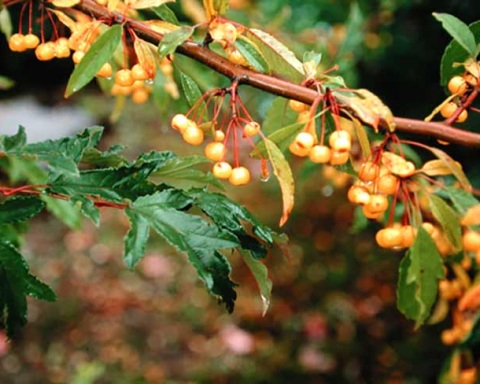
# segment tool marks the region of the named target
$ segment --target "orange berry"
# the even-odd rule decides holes
[[[128,69],[122,69],[117,72],[115,76],[115,83],[121,86],[126,87],[133,85],[134,81],[134,79],[132,75],[132,72]]]
[[[468,252],[476,252],[480,251],[480,233],[473,231],[469,230],[463,234],[462,241],[464,250]]]
[[[463,77],[468,84],[473,87],[476,87],[478,83],[478,79],[472,75],[471,74],[467,74],[463,76]]]
[[[149,98],[149,92],[145,89],[138,89],[133,91],[132,98],[133,102],[137,104],[143,104],[147,102]]]
[[[10,37],[9,42],[9,47],[12,51],[17,52],[22,52],[26,50],[27,48],[25,41],[25,37],[21,34],[15,34]]]
[[[142,81],[149,79],[149,76],[146,70],[139,64],[135,64],[132,68],[131,70],[131,74],[134,80],[144,80]]]
[[[468,116],[468,114],[467,110],[463,110],[458,117],[456,121],[456,122],[461,123],[462,123],[467,120]]]
[[[102,65],[101,69],[97,72],[96,76],[105,78],[109,78],[112,76],[113,72],[113,70],[111,64],[107,62]],[[132,85],[132,89],[136,89],[133,87]]]
[[[347,194],[348,200],[351,202],[355,204],[362,205],[368,204],[370,200],[370,194],[368,191],[366,187],[355,185],[353,185],[349,190]]]
[[[75,64],[77,64],[82,60],[85,55],[85,53],[81,51],[77,51],[73,54],[72,59]]]
[[[237,36],[237,32],[236,28],[233,24],[229,23],[226,23],[222,25],[223,35],[224,33],[224,38],[229,44],[233,44],[235,41]]]
[[[351,146],[351,137],[349,133],[347,131],[343,130],[339,130],[335,131],[330,135],[329,140],[330,147],[334,150],[338,152],[347,152],[350,150]]]
[[[314,145],[309,152],[309,156],[311,161],[315,163],[324,164],[329,162],[331,158],[331,152],[330,148],[324,145]]]
[[[407,248],[411,247],[413,245],[416,235],[417,230],[410,225],[406,225],[401,228],[401,229],[403,237],[403,240],[401,244],[402,247]]]
[[[260,124],[256,122],[253,121],[244,126],[244,132],[245,136],[250,137],[257,135],[260,131]]]
[[[375,237],[378,245],[383,248],[392,248],[401,245],[403,240],[403,235],[401,230],[397,228],[385,228],[379,231],[378,231]]]
[[[194,125],[189,125],[183,133],[183,139],[189,144],[197,146],[202,144],[204,139],[204,135],[203,131],[196,126]]]
[[[314,138],[310,133],[306,132],[300,132],[296,137],[294,141],[300,148],[304,148],[309,150],[313,147],[314,143]]]
[[[371,219],[380,219],[383,215],[384,212],[374,212],[370,211],[368,207],[368,203],[364,205],[363,204],[362,212],[365,216],[366,218]]]
[[[220,161],[224,158],[225,154],[226,153],[224,144],[220,142],[210,142],[205,148],[205,156],[209,159],[215,161]]]
[[[66,58],[70,57],[70,50],[68,46],[63,44],[59,44],[57,43],[59,42],[55,43],[55,56],[60,59],[61,58]]]
[[[476,369],[477,368],[473,367],[472,368],[464,369],[460,372],[460,375],[458,383],[461,384],[475,384],[477,381],[477,376]]]
[[[115,96],[120,95],[127,96],[131,94],[132,90],[132,88],[130,87],[124,87],[120,86],[117,84],[113,84],[112,91],[111,89],[111,94]]]
[[[450,80],[448,84],[448,88],[450,92],[450,93],[455,94],[463,95],[466,91],[468,86],[464,78],[460,76],[455,76],[450,79]]]
[[[220,130],[216,130],[214,134],[214,140],[218,142],[220,142],[224,140],[225,138],[225,134],[224,132]]]
[[[213,176],[219,179],[229,179],[232,174],[232,168],[230,164],[226,162],[219,162],[214,165],[213,170]]]
[[[38,60],[43,61],[47,61],[52,60],[55,56],[55,46],[53,43],[49,42],[47,43],[39,44],[35,50],[35,54]]]
[[[26,36],[25,34],[24,41],[25,47],[28,49],[34,49],[39,45],[40,41],[40,40],[36,35],[32,34],[27,34]]]
[[[361,165],[359,172],[359,176],[360,180],[368,182],[374,180],[378,177],[380,169],[378,165],[371,162],[366,162]]]
[[[250,180],[251,178],[250,173],[248,169],[242,166],[234,168],[233,168],[231,176],[229,178],[229,182],[233,185],[238,186],[247,184]]]
[[[372,194],[370,198],[370,200],[367,206],[368,206],[368,210],[373,213],[378,213],[385,212],[388,208],[389,203],[387,198],[383,195],[376,194]]]
[[[480,251],[477,251],[475,255],[475,261],[478,267],[480,267]]]
[[[415,165],[412,162],[408,161],[407,161],[401,169],[396,172],[396,175],[402,178],[407,178],[411,176],[415,173],[416,169]]]
[[[311,119],[311,115],[310,111],[306,110],[304,111],[299,113],[299,114],[297,117],[297,122],[300,123],[306,123],[312,121]]]
[[[310,148],[306,148],[302,147],[295,141],[289,145],[289,151],[293,154],[300,157],[304,157],[308,155],[310,151]]]
[[[449,118],[452,116],[457,109],[458,107],[455,103],[451,102],[450,102],[446,104],[441,108],[440,112],[443,117],[448,119]]]
[[[136,80],[138,81],[135,81],[131,87],[133,90],[140,89],[144,89],[145,87],[145,83],[146,82],[142,81]]]
[[[172,128],[181,132],[182,134],[187,128],[187,127],[191,126],[193,122],[184,115],[182,114],[176,114],[172,119],[171,124]]]
[[[397,190],[399,183],[398,178],[393,175],[389,174],[389,175],[382,176],[378,179],[378,183],[377,185],[378,191],[387,195],[394,195]]]
[[[160,65],[160,69],[165,76],[171,76],[173,73],[173,66],[169,63],[163,63]]]
[[[442,343],[446,345],[451,345],[457,342],[458,340],[457,335],[458,337],[457,332],[454,331],[454,329],[447,329],[442,332],[441,337]]]
[[[349,152],[339,152],[335,150],[334,149],[331,153],[331,157],[330,162],[331,165],[341,165],[347,163],[349,159]]]
[[[438,235],[438,230],[432,223],[428,222],[425,222],[421,224],[424,230],[433,238],[433,237]]]
[[[300,112],[299,113],[307,110],[308,106],[305,104],[301,102],[294,100],[289,100],[289,102],[288,104],[291,109],[296,112]]]
[[[230,52],[228,56],[230,61],[231,61],[236,64],[244,66],[249,64],[248,63],[245,58],[239,51],[235,49]]]

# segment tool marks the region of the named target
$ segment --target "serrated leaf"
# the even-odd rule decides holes
[[[274,37],[263,31],[252,28],[247,31],[247,36],[259,49],[271,69],[280,75],[283,76],[292,81],[298,83],[302,81],[305,75],[302,63],[297,59],[292,51]]]
[[[175,14],[166,4],[165,4],[160,5],[160,6],[152,8],[152,11],[161,19],[167,22],[177,25],[179,24],[178,20]]]
[[[20,150],[25,146],[26,142],[26,135],[24,126],[19,126],[18,132],[16,134],[9,136],[4,135],[0,136],[0,151],[7,153],[16,150]]]
[[[443,151],[437,148],[431,147],[427,148],[448,167],[452,172],[452,173],[462,185],[462,187],[466,189],[470,189],[471,187],[470,183],[463,170],[460,163],[455,161],[447,154]]]
[[[144,9],[158,7],[166,3],[171,2],[175,2],[175,0],[125,0],[125,3],[134,9]]]
[[[472,194],[462,189],[449,186],[451,187],[446,187],[446,191],[450,199],[453,203],[458,212],[462,215],[466,213],[468,209],[472,208],[480,203]]]
[[[93,79],[101,68],[113,55],[118,45],[121,43],[123,31],[123,26],[118,24],[111,27],[95,40],[79,64],[77,64],[68,82],[65,97],[68,97],[81,89]]]
[[[446,48],[443,54],[441,61],[440,71],[441,77],[440,85],[446,86],[448,82],[453,76],[461,74],[464,72],[464,68],[454,66],[455,63],[463,63],[469,58],[469,54],[456,40],[452,40]],[[480,43],[480,20],[469,25],[469,28],[473,35],[474,35],[476,44]],[[450,93],[446,90],[447,94]]]
[[[294,204],[294,193],[295,189],[294,185],[294,181],[291,169],[282,152],[275,144],[275,143],[266,138],[264,140],[269,159],[272,165],[273,171],[279,182],[282,191],[283,205],[283,213],[279,225],[282,226],[286,223],[293,208]]]
[[[194,31],[193,27],[187,27],[185,26],[178,29],[168,33],[164,35],[158,47],[158,51],[161,61],[167,56],[175,51],[177,47],[190,38]]]
[[[442,258],[437,249],[435,243],[425,230],[420,226],[414,243],[400,264],[398,285],[397,292],[397,304],[399,309],[407,318],[415,321],[417,328],[423,324],[430,314],[431,309],[435,301],[438,289],[438,280],[444,278],[444,271]]]
[[[235,46],[245,58],[249,64],[255,68],[258,71],[262,73],[270,73],[270,67],[257,46],[251,40],[244,36],[239,36],[235,42]]]
[[[181,71],[180,74],[181,84],[185,94],[185,96],[190,106],[192,107],[201,99],[202,93],[199,88],[196,82],[188,75]],[[201,111],[205,109],[205,102],[200,102],[197,110]]]
[[[258,286],[262,302],[263,311],[261,312],[264,317],[270,305],[271,300],[272,282],[268,276],[268,270],[266,266],[260,261],[254,258],[247,252],[240,252],[245,262],[250,270],[256,281]]]
[[[459,43],[468,54],[473,58],[475,58],[477,54],[477,45],[475,41],[475,37],[467,25],[460,20],[454,16],[449,14],[443,13],[433,13],[433,15],[437,20],[441,22],[444,29],[452,36],[455,41]]]
[[[106,151],[101,151],[95,148],[87,148],[84,152],[81,161],[82,163],[87,164],[94,165],[98,167],[117,167],[123,165],[127,163],[127,159],[119,154],[124,150],[123,145],[114,145]]]
[[[128,268],[133,269],[136,264],[144,257],[146,247],[149,237],[149,222],[142,216],[137,216],[128,211],[127,214],[130,220],[130,224],[131,228],[124,239],[125,249],[123,258]]]
[[[29,219],[33,217],[42,211],[45,207],[45,203],[36,197],[22,197],[18,198],[10,199],[1,204],[0,205],[0,224],[12,224],[21,222]]]
[[[431,194],[429,197],[429,205],[432,213],[436,220],[441,224],[443,231],[457,252],[462,248],[462,241],[461,237],[462,233],[460,223],[458,217],[452,208],[441,198],[435,195]]]

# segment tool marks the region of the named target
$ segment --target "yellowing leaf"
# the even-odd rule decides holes
[[[451,100],[457,96],[457,94],[452,94],[434,109],[429,116],[428,116],[423,120],[428,122],[430,121],[438,114],[443,107],[444,105],[448,104]]]
[[[429,147],[428,149],[438,158],[443,161],[445,165],[451,169],[452,173],[462,185],[462,187],[468,191],[471,189],[471,185],[462,168],[460,164],[452,159],[450,156],[443,151],[437,148]]]
[[[213,16],[215,16],[215,11],[213,3],[215,1],[211,0],[203,0],[203,3],[204,7],[207,17],[209,20],[212,19]]]
[[[171,2],[175,2],[175,0],[126,0],[126,4],[130,6],[135,9],[145,9],[150,8],[157,7],[163,4]]]
[[[474,225],[479,225],[480,223],[480,205],[476,205],[468,209],[463,218],[461,221],[461,225],[465,226]]]
[[[147,24],[154,31],[162,35],[167,34],[180,28],[180,27],[174,24],[165,21],[159,20],[152,20],[148,21],[145,21],[144,24]]]
[[[116,10],[120,2],[120,0],[108,0],[107,9],[111,12]]]
[[[74,6],[81,2],[79,1],[81,0],[51,0],[51,3],[55,6],[61,8],[69,8]]]
[[[271,140],[265,138],[264,140],[266,149],[273,168],[274,173],[278,180],[282,191],[283,203],[283,213],[279,225],[282,226],[286,223],[293,208],[294,204],[294,181],[291,169],[282,152]]]
[[[345,113],[350,117],[351,121],[340,116],[340,123],[341,127],[345,130],[346,126],[350,126],[350,130],[352,130],[351,126],[353,125],[353,128],[355,135],[359,141],[362,152],[362,154],[365,159],[369,157],[371,153],[371,149],[370,144],[367,133],[364,127],[359,120],[354,117],[347,112]]]
[[[437,160],[433,160],[426,162],[423,166],[421,170],[424,173],[429,176],[441,176],[450,175],[453,173],[451,168],[450,167],[446,165],[444,161],[439,159]],[[456,162],[459,167],[461,167],[460,163]]]
[[[76,31],[77,29],[77,23],[71,18],[64,13],[64,12],[56,10],[52,10],[55,14],[61,23],[68,27],[72,33]]]
[[[139,63],[145,70],[149,76],[150,79],[153,79],[155,77],[156,67],[156,56],[153,52],[149,44],[145,41],[137,37],[134,43],[134,49]],[[156,49],[156,47],[153,48]]]
[[[402,173],[404,169],[407,162],[404,158],[391,152],[386,151],[382,153],[382,164],[393,173],[396,174]]]

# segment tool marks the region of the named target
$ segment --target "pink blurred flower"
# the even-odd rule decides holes
[[[239,355],[243,355],[251,353],[254,351],[255,343],[254,338],[251,334],[244,330],[243,330],[236,326],[231,324],[226,326],[221,330],[219,335],[222,342],[232,353]]]

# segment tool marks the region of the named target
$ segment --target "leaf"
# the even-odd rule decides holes
[[[7,335],[11,338],[19,328],[25,325],[27,320],[27,305],[26,296],[30,295],[44,300],[55,301],[56,297],[54,292],[48,286],[41,282],[29,273],[29,268],[21,254],[17,251],[13,245],[9,243],[2,237],[0,240],[0,317],[3,321],[7,330]]]
[[[463,216],[467,211],[467,210],[479,204],[479,202],[471,193],[459,188],[454,187],[446,187],[446,191],[450,199],[453,203],[458,212]]]
[[[360,121],[346,112],[350,119],[353,124],[356,136],[360,144],[361,149],[363,158],[366,159],[370,157],[371,153],[370,141],[369,141],[367,132],[364,127],[360,122]],[[340,125],[343,122],[348,120],[340,116]]]
[[[156,52],[154,53],[153,49],[156,47],[137,37],[134,43],[134,50],[138,60],[138,62],[141,66],[147,73],[150,79],[154,79],[156,72],[157,63],[156,62]]]
[[[459,43],[472,58],[475,58],[477,54],[477,45],[475,41],[475,37],[467,25],[457,18],[449,14],[443,13],[433,13],[433,15],[437,20],[441,22],[444,29],[452,36],[455,41]]]
[[[149,237],[149,225],[148,220],[141,216],[137,217],[129,211],[127,211],[127,215],[130,219],[131,228],[124,239],[125,249],[123,258],[128,268],[133,269],[136,264],[143,258]]]
[[[160,6],[152,8],[152,11],[161,19],[167,22],[177,25],[179,24],[178,20],[175,14],[166,4],[165,4],[160,5]]]
[[[245,58],[249,64],[255,68],[258,71],[262,73],[269,73],[270,69],[268,64],[257,46],[251,40],[244,36],[239,35],[235,42],[235,46]]]
[[[289,165],[280,149],[272,141],[267,138],[264,139],[267,152],[273,168],[274,173],[278,180],[282,191],[283,203],[283,213],[279,225],[282,226],[286,223],[293,208],[294,204],[294,179]]]
[[[180,77],[183,90],[184,90],[185,96],[190,106],[192,107],[202,98],[202,93],[196,83],[191,77],[184,73],[180,71]],[[198,110],[201,111],[205,109],[205,104],[202,100],[198,107]]]
[[[190,27],[185,27],[185,26],[178,29],[168,33],[164,35],[158,47],[158,51],[161,61],[167,56],[175,51],[177,47],[190,38],[194,31],[194,28]]]
[[[249,268],[257,283],[262,301],[263,310],[262,314],[264,317],[270,305],[271,300],[272,282],[268,276],[268,270],[266,266],[260,261],[252,257],[249,253],[245,252],[241,252],[242,257]]]
[[[269,34],[263,31],[252,28],[247,31],[247,36],[259,49],[271,69],[280,75],[294,82],[298,83],[302,81],[305,75],[302,63],[295,57],[294,53],[278,40]]]
[[[461,240],[462,233],[460,223],[458,217],[451,207],[441,198],[435,195],[431,194],[429,197],[429,204],[433,215],[437,221],[441,224],[443,231],[457,252],[462,248],[462,238]]]
[[[176,0],[126,0],[126,4],[131,6],[134,9],[142,9],[158,7],[168,2],[173,2]]]
[[[81,163],[99,166],[100,167],[117,167],[126,164],[127,162],[126,158],[120,155],[120,154],[124,148],[122,145],[114,145],[106,151],[100,151],[95,148],[88,148],[85,150],[81,159]]]
[[[0,90],[7,90],[11,88],[15,85],[15,82],[12,80],[6,77],[2,76],[0,76]],[[0,16],[1,18],[1,13]],[[0,24],[1,26],[1,21]]]
[[[145,21],[144,24],[148,25],[152,30],[160,34],[165,35],[173,31],[179,30],[180,28],[178,25],[170,23],[170,22],[158,20],[148,20],[150,21]]]
[[[1,9],[0,10],[0,30],[5,36],[7,40],[9,40],[12,34],[13,29],[10,14],[7,8],[6,7]],[[2,89],[1,86],[0,89]]]
[[[45,207],[45,203],[36,197],[22,197],[20,198],[16,198],[10,199],[0,204],[0,225],[5,224],[13,224],[25,221],[33,217],[42,211]]]
[[[420,226],[414,243],[400,264],[399,273],[399,278],[397,292],[397,305],[400,311],[409,319],[415,320],[417,328],[423,324],[429,315],[436,298],[438,287],[438,280],[444,278],[443,262],[434,242],[425,230]]]
[[[127,211],[130,218],[141,218],[147,221],[156,232],[179,251],[187,253],[190,261],[195,267],[200,277],[212,294],[219,297],[225,304],[228,310],[232,312],[236,296],[234,289],[235,285],[229,278],[231,268],[224,256],[219,253],[219,249],[231,249],[239,246],[238,240],[230,233],[222,230],[197,216],[188,214],[171,207],[168,201],[169,190],[138,198]]]
[[[277,146],[282,152],[286,150],[297,134],[303,130],[305,126],[305,123],[294,123],[294,124],[284,127],[276,131],[270,135],[266,138]],[[268,153],[265,141],[261,141],[256,144],[257,150],[253,150],[250,154],[250,156],[256,158],[260,158],[260,154],[263,157],[267,157]]]
[[[452,171],[452,173],[462,185],[462,187],[466,189],[470,189],[471,187],[470,183],[463,170],[460,163],[455,161],[447,154],[443,151],[437,148],[432,147],[428,147],[429,150],[442,161],[443,161],[446,166]]]
[[[430,176],[442,176],[451,175],[452,173],[452,169],[448,166],[447,166],[443,160],[432,160],[427,162],[422,166],[421,171],[427,175]],[[458,166],[462,166],[458,163],[457,161]]]
[[[440,85],[446,86],[451,78],[455,75],[463,74],[465,68],[453,66],[456,63],[462,63],[466,62],[469,57],[469,53],[456,41],[452,40],[446,48],[442,57],[441,62],[440,70],[441,78]],[[476,44],[480,43],[480,20],[469,25],[470,30],[475,37],[476,41]],[[447,94],[451,93],[446,90]]]
[[[263,122],[262,127],[262,132],[267,135],[271,134],[276,131],[283,127],[296,123],[297,118],[298,114],[288,107],[288,100],[281,97],[276,97],[266,112],[266,116]]]
[[[80,3],[80,0],[51,0],[51,2],[55,7],[64,8],[69,8],[74,6]]]
[[[213,17],[225,14],[227,12],[229,5],[229,0],[203,0],[204,9],[205,9],[207,15],[207,19],[211,19]]]
[[[75,68],[68,82],[65,97],[68,97],[81,89],[93,79],[101,68],[113,55],[122,38],[123,30],[122,25],[117,24],[111,27],[95,40],[79,64]]]

